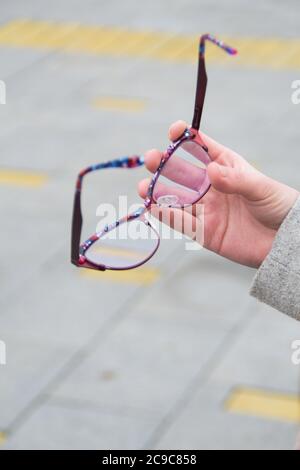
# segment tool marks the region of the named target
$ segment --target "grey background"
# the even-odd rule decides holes
[[[250,298],[248,291],[254,271],[231,263],[205,251],[186,252],[183,241],[164,241],[151,265],[161,270],[159,279],[149,286],[82,276],[69,262],[70,222],[74,184],[77,172],[89,164],[129,153],[141,153],[150,147],[165,148],[167,144],[167,128],[175,119],[191,120],[196,69],[194,65],[137,58],[97,56],[0,45],[0,77],[7,84],[7,104],[0,107],[1,169],[27,170],[48,175],[48,182],[39,189],[0,185],[1,228],[0,299],[0,338],[7,344],[7,366],[0,366],[0,430],[7,436],[2,448],[12,449],[141,448],[259,448],[264,449],[293,448],[298,426],[286,422],[229,413],[223,408],[224,401],[234,387],[242,385],[291,394],[298,394],[299,368],[291,363],[291,341],[300,338],[299,324]],[[291,104],[291,82],[299,78],[299,70],[224,65],[209,65],[209,83],[203,129],[216,139],[233,148],[271,176],[299,188],[299,126],[300,106]],[[262,38],[299,38],[299,2],[194,1],[85,1],[55,0],[51,2],[11,0],[0,5],[1,23],[23,18],[123,27],[188,35],[210,31],[222,35]],[[99,175],[100,196],[109,200],[117,196],[113,181],[120,183],[119,191],[137,202],[136,181],[145,175],[145,169],[117,175]],[[146,100],[145,112],[131,113],[96,109],[91,106],[92,99],[105,95]]]

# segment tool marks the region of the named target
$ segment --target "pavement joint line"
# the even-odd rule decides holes
[[[245,314],[240,318],[236,322],[220,342],[214,351],[187,386],[178,400],[166,415],[162,419],[148,440],[145,443],[143,447],[149,449],[154,448],[158,445],[161,438],[167,431],[174,421],[175,422],[182,413],[196,392],[201,387],[207,383],[213,374],[215,369],[226,356],[234,345],[234,341],[256,316],[257,312],[253,313],[251,303],[245,308]],[[251,315],[248,313],[251,308]]]
[[[117,416],[121,414],[129,416],[133,414],[138,417],[142,412],[146,416],[152,416],[153,410],[146,408],[137,406],[129,405],[123,405],[119,406],[111,404],[100,404],[92,400],[88,400],[80,399],[68,396],[55,396],[44,394],[45,401],[49,406],[53,406],[68,409],[77,409],[96,410],[99,412],[109,414],[113,414]]]
[[[127,300],[121,305],[115,309],[105,323],[101,325],[92,338],[85,344],[79,347],[67,361],[63,364],[61,368],[49,381],[15,417],[13,418],[6,431],[7,435],[12,435],[18,429],[19,429],[29,416],[47,401],[47,397],[51,396],[53,390],[61,384],[85,359],[97,349],[101,340],[107,336],[134,308],[144,297],[145,290],[141,288],[137,288]],[[174,270],[178,269],[182,258],[176,257],[177,263],[174,261],[173,266]],[[173,275],[174,271],[165,273],[165,282]],[[174,254],[175,248],[168,257],[174,259]],[[158,283],[152,288],[153,292],[159,287]],[[53,253],[50,258],[53,259]],[[50,260],[48,259],[46,263]]]
[[[224,404],[225,411],[268,419],[279,420],[294,423],[300,423],[300,399],[297,395],[285,393],[280,393],[276,391],[272,391],[263,389],[246,387],[237,387],[231,391]]]
[[[47,181],[49,177],[45,174],[28,172],[24,171],[16,170],[0,169],[0,185],[9,185],[35,188],[43,186]]]
[[[44,54],[42,57],[39,57],[32,62],[29,62],[31,63],[25,65],[19,69],[7,75],[2,75],[2,79],[3,77],[6,81],[10,79],[10,82],[15,79],[20,77],[21,74],[27,71],[27,69],[31,69],[31,68],[41,64],[42,63],[57,54],[57,53],[58,52],[53,50]],[[1,41],[0,43],[0,49],[1,47]]]
[[[181,63],[188,62],[193,63],[197,61],[197,51],[199,35],[185,35],[181,33],[160,32],[129,29],[105,26],[90,26],[72,22],[59,22],[17,19],[0,26],[0,45],[6,46],[27,47],[42,49],[53,49],[58,51],[83,53],[101,55],[108,55],[114,57],[141,57]],[[228,37],[221,35],[222,39],[238,49],[239,54],[233,61],[226,58],[223,53],[215,48],[209,48],[207,59],[220,64],[228,66],[242,65],[281,69],[300,69],[300,39],[296,38],[260,37]]]

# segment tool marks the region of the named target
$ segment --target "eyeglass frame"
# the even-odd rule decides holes
[[[235,55],[237,50],[225,44],[221,41],[209,34],[205,34],[200,37],[199,46],[197,80],[194,110],[192,126],[184,131],[182,135],[175,141],[170,144],[164,153],[158,167],[151,180],[144,203],[138,210],[119,219],[112,224],[106,225],[102,231],[95,233],[83,243],[80,243],[82,226],[81,195],[83,179],[88,173],[102,169],[113,168],[126,168],[131,169],[144,165],[144,157],[137,155],[128,156],[89,166],[80,172],[77,178],[75,190],[73,209],[72,225],[71,248],[71,261],[75,266],[104,271],[108,269],[120,271],[124,270],[133,269],[142,265],[148,261],[154,255],[158,249],[160,244],[160,238],[156,229],[145,216],[152,204],[156,204],[153,198],[153,194],[156,183],[165,166],[169,159],[173,154],[184,142],[193,140],[196,144],[200,145],[207,155],[209,161],[211,161],[207,147],[198,132],[199,130],[204,104],[207,84],[207,77],[205,63],[205,43],[207,40],[218,46],[229,54]],[[130,222],[139,219],[151,228],[157,236],[157,245],[150,255],[140,262],[128,267],[114,267],[101,264],[95,263],[87,259],[85,255],[88,249],[99,239],[122,224]],[[180,207],[184,208],[195,204],[201,200],[210,188],[210,183],[204,193],[192,204],[186,204]]]

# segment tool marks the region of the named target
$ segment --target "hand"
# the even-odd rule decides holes
[[[299,195],[298,191],[272,179],[259,172],[238,154],[216,142],[201,132],[201,136],[208,149],[209,154],[212,160],[207,169],[212,187],[204,197],[196,204],[204,204],[204,247],[235,262],[252,267],[259,267],[269,252],[278,229]],[[157,150],[151,150],[145,154],[145,163],[148,170],[153,173],[157,168],[163,154]],[[175,141],[188,126],[184,121],[178,121],[171,126],[169,133],[170,140]],[[141,197],[145,198],[150,179],[140,181],[138,190]],[[183,226],[186,219],[195,218],[195,207],[182,210]],[[180,210],[163,208],[162,211],[176,212]],[[175,217],[167,218],[172,221]],[[167,171],[164,176],[168,176]]]

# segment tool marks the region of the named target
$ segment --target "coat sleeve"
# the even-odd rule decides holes
[[[300,197],[299,197],[281,225],[274,240],[271,250],[257,272],[255,276],[250,290],[250,294],[259,300],[300,321]]]

